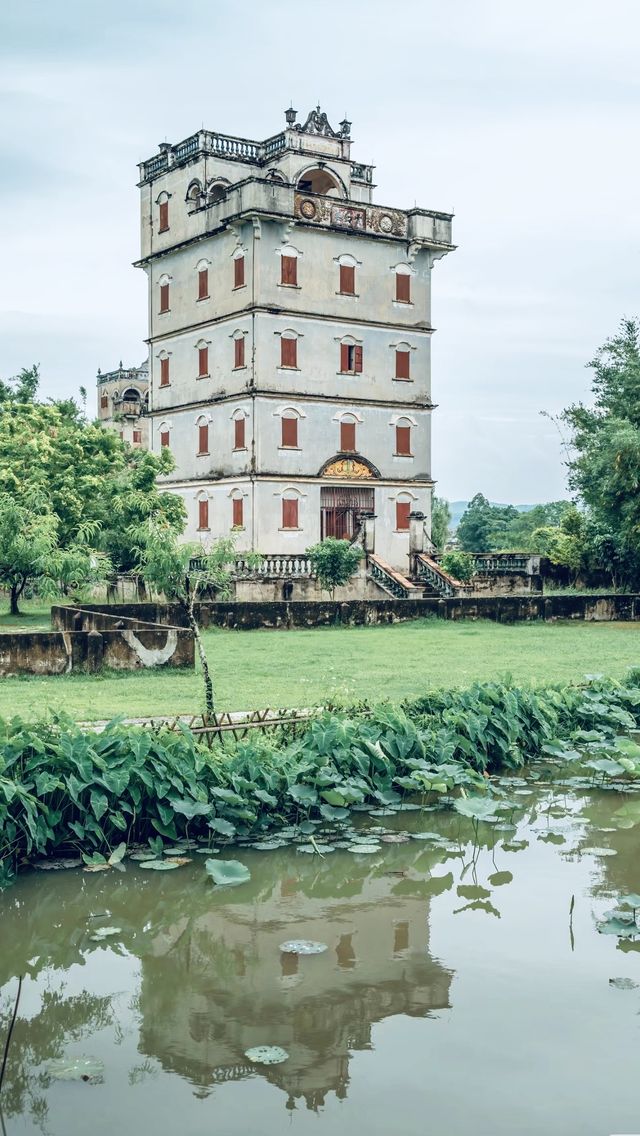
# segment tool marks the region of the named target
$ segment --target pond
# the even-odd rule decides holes
[[[640,891],[636,828],[617,828],[615,812],[633,798],[615,791],[533,786],[515,778],[507,782],[513,807],[495,823],[479,823],[448,810],[356,816],[362,853],[339,847],[321,857],[289,845],[262,852],[248,847],[220,850],[217,858],[238,858],[252,875],[238,887],[216,887],[206,872],[204,854],[175,870],[156,873],[126,859],[120,872],[27,872],[0,897],[0,1049],[4,1044],[20,974],[25,975],[1,1098],[6,1135],[46,1133],[50,1136],[104,1136],[152,1131],[157,1136],[316,1134],[398,1133],[402,1136],[588,1136],[640,1132],[640,940],[598,932],[597,921],[626,894]],[[254,1064],[245,1054],[257,1046],[279,1046],[289,1056],[277,1065]],[[279,949],[287,940],[318,940],[328,949],[307,955]],[[82,1057],[85,1080],[64,1078],[77,1072]],[[317,844],[329,837],[316,829]]]

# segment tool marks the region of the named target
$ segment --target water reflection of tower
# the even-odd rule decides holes
[[[335,898],[304,895],[304,881],[290,878],[276,884],[256,903],[229,902],[191,920],[184,919],[158,936],[142,963],[140,1049],[197,1086],[203,1096],[218,1082],[244,1078],[258,1071],[243,1058],[246,1048],[258,1044],[282,1045],[291,1055],[286,1064],[262,1070],[270,1081],[286,1091],[290,1108],[302,1097],[309,1108],[319,1108],[330,1090],[344,1098],[348,1087],[350,1050],[370,1047],[372,1025],[398,1013],[421,1018],[448,1006],[451,974],[429,955],[428,899],[394,893],[399,880],[387,875],[351,880],[350,894]],[[330,946],[325,954],[313,957],[284,956],[279,950],[280,942],[290,937],[319,939]]]

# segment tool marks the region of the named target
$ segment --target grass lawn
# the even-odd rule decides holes
[[[6,632],[22,630],[33,631],[47,631],[51,629],[50,617],[51,603],[45,603],[41,600],[27,600],[20,603],[21,614],[17,616],[9,615],[9,598],[4,592],[0,597],[0,632]]]
[[[424,620],[388,626],[281,631],[207,631],[205,640],[215,680],[218,708],[236,710],[284,706],[309,706],[331,697],[399,700],[420,694],[428,687],[457,686],[510,675],[515,681],[539,684],[576,680],[595,672],[623,678],[628,666],[640,666],[640,633],[634,623],[525,623],[506,625],[487,622]],[[0,715],[41,716],[48,708],[64,710],[79,719],[99,719],[121,714],[136,716],[199,712],[202,707],[201,683],[198,674],[171,670],[143,671],[90,676],[8,678],[0,681]]]

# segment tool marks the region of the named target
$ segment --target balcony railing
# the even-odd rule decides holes
[[[263,142],[259,142],[209,131],[202,131],[169,148],[141,164],[143,180],[150,179],[167,170],[171,165],[184,163],[199,153],[216,154],[229,159],[258,164],[262,164],[284,150],[286,145],[286,137],[284,132],[275,135]]]
[[[236,559],[235,566],[235,575],[240,578],[247,577],[277,578],[308,577],[312,575],[310,558],[306,556],[264,555],[256,567],[251,565],[241,557]]]

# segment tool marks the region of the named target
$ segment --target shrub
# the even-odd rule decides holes
[[[462,551],[452,551],[447,553],[442,557],[440,562],[443,569],[453,578],[462,582],[466,582],[471,579],[474,572],[474,561],[470,553]]]

